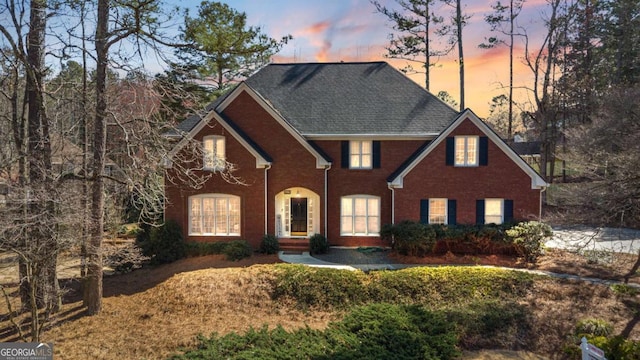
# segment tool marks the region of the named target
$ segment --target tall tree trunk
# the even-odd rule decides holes
[[[457,37],[457,41],[459,56],[459,67],[460,89],[460,111],[465,110],[465,90],[464,86],[465,82],[464,75],[464,64],[463,47],[462,36],[463,22],[464,20],[462,16],[461,5],[461,0],[456,0],[456,15]]]
[[[102,278],[103,274],[102,253],[102,242],[104,223],[103,211],[104,199],[104,180],[102,176],[105,160],[106,136],[106,78],[108,55],[108,28],[109,0],[98,0],[98,6],[96,30],[96,110],[94,122],[93,157],[93,173],[91,215],[92,222],[90,243],[87,248],[88,267],[84,302],[87,307],[88,315],[98,314],[102,308]]]
[[[508,122],[507,141],[511,144],[513,137],[512,131],[513,121],[513,62],[514,40],[514,24],[515,18],[513,6],[513,0],[510,0],[510,30],[509,59],[509,93],[508,116]]]
[[[80,16],[82,36],[82,83],[81,106],[81,118],[79,136],[82,143],[83,154],[82,163],[83,180],[82,183],[83,196],[81,198],[82,214],[83,218],[82,223],[81,260],[80,274],[83,279],[87,272],[86,267],[87,247],[88,239],[90,235],[90,220],[89,213],[90,213],[88,196],[89,192],[89,182],[87,178],[89,173],[89,135],[87,127],[88,123],[87,108],[87,93],[88,89],[87,74],[87,53],[85,27],[85,3],[80,1]]]
[[[424,13],[425,20],[425,88],[428,92],[430,88],[430,69],[431,65],[430,54],[430,36],[429,32],[431,19],[429,13],[429,0],[425,0],[425,15]]]
[[[53,187],[50,180],[51,166],[51,151],[49,129],[44,103],[44,69],[46,16],[47,4],[46,0],[31,0],[30,5],[30,28],[28,33],[26,75],[27,82],[26,87],[28,107],[27,128],[28,132],[29,184],[26,199],[29,219],[35,219],[29,222],[27,233],[30,251],[27,252],[31,258],[29,266],[40,267],[42,271],[36,271],[37,278],[30,278],[31,282],[38,281],[30,287],[36,287],[37,302],[38,306],[56,310],[60,308],[56,269],[57,243],[54,232],[55,218],[54,210]],[[30,304],[34,303],[32,298]]]

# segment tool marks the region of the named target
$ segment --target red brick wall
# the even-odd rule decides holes
[[[203,136],[214,135],[220,135],[225,136],[227,161],[234,164],[239,168],[233,174],[241,179],[246,185],[232,184],[222,179],[219,174],[197,170],[193,171],[195,175],[212,174],[213,176],[207,180],[201,188],[191,188],[184,185],[178,186],[165,179],[165,192],[166,196],[165,219],[172,219],[181,224],[185,238],[189,241],[226,241],[238,239],[248,240],[254,247],[258,247],[261,239],[264,234],[264,195],[264,169],[257,169],[255,157],[248,152],[241,144],[218,123],[213,123],[203,128],[194,138],[202,142]],[[208,193],[219,193],[235,195],[241,197],[241,233],[240,237],[216,236],[188,236],[189,227],[188,220],[188,198],[193,195],[204,194]],[[168,171],[168,177],[176,177],[175,172],[180,170],[175,166]],[[202,159],[197,159],[197,164],[193,164],[193,168],[200,168]],[[189,148],[183,148],[182,152],[186,152]],[[183,154],[175,158],[180,158],[187,155]]]
[[[316,158],[281,125],[274,119],[257,103],[247,93],[243,92],[223,112],[267,153],[273,158],[272,168],[268,171],[268,234],[275,234],[275,198],[277,194],[286,189],[294,187],[304,187],[320,195],[321,209],[324,208],[324,169],[316,169]],[[320,224],[324,224],[324,213],[320,212]],[[264,207],[251,210],[263,212]],[[320,232],[325,231],[320,225]]]
[[[391,192],[388,188],[387,177],[394,171],[425,142],[421,140],[406,140],[402,141],[381,141],[380,150],[381,155],[380,168],[365,170],[355,170],[341,167],[341,141],[315,141],[331,158],[334,163],[328,175],[329,190],[328,195],[328,232],[327,237],[331,245],[349,246],[364,245],[383,245],[378,237],[357,237],[340,235],[340,218],[341,198],[344,196],[360,194],[378,196],[381,202],[381,225],[391,224]]]
[[[536,219],[539,213],[540,190],[531,190],[531,178],[490,140],[488,148],[488,166],[468,167],[445,166],[446,146],[446,141],[442,141],[434,150],[404,178],[403,188],[395,190],[396,209],[395,218],[396,223],[405,220],[419,220],[420,212],[420,199],[435,198],[457,199],[457,223],[462,224],[473,224],[476,220],[476,199],[497,198],[512,199],[514,203],[514,220]],[[466,119],[448,136],[465,135],[485,136],[470,120]]]

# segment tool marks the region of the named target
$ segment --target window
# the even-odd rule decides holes
[[[365,236],[375,236],[379,235],[380,227],[380,201],[379,197],[363,195],[346,196],[341,199],[341,235],[348,236],[364,235]]]
[[[492,223],[497,224],[502,224],[503,222],[504,209],[503,204],[503,199],[485,199],[485,215],[484,224],[490,224]]]
[[[204,153],[203,168],[207,170],[219,171],[224,169],[226,165],[225,150],[225,138],[221,136],[208,136],[203,139],[203,149]]]
[[[349,148],[350,146],[349,156],[350,154],[350,168],[359,169],[372,169],[372,141],[350,141]]]
[[[447,224],[447,199],[429,199],[429,224]]]
[[[240,198],[236,196],[223,194],[207,194],[203,195],[193,196],[189,198],[189,235],[240,236]]]
[[[455,166],[478,166],[478,136],[455,136]]]

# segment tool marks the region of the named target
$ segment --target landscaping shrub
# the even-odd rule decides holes
[[[536,262],[538,257],[542,254],[545,241],[553,235],[551,227],[549,225],[535,221],[521,223],[506,231],[507,235],[513,242],[520,255],[524,257],[525,261],[532,263]]]
[[[221,242],[218,241],[214,242],[186,242],[186,254],[188,257],[203,256],[217,254],[222,254],[229,242],[227,241]]]
[[[321,234],[314,234],[314,235],[310,237],[310,253],[313,254],[323,254],[328,252],[329,248],[329,244],[325,236]]]
[[[278,239],[273,235],[269,234],[265,234],[262,239],[261,241],[260,248],[260,252],[264,254],[276,254],[280,249]]]
[[[300,308],[306,308],[314,306],[342,308],[356,304],[362,304],[368,299],[366,288],[364,284],[365,274],[358,271],[348,271],[326,268],[311,268],[300,265],[276,265],[277,273],[274,286],[273,299],[288,298],[294,300]]]
[[[151,264],[162,264],[172,262],[182,258],[186,255],[186,247],[184,242],[180,225],[174,221],[170,220],[158,227],[153,227],[149,230],[144,230],[138,234],[137,238],[142,240],[138,243],[144,255],[150,258]]]
[[[383,239],[391,240],[393,249],[403,255],[416,256],[424,256],[432,252],[436,241],[436,232],[433,227],[427,226],[418,222],[408,221],[404,221],[396,225],[385,225],[380,233]]]
[[[230,261],[237,261],[246,258],[250,257],[253,253],[253,249],[249,243],[245,240],[235,240],[233,241],[227,242],[222,251],[226,255],[226,259]]]
[[[533,282],[535,275],[522,272],[478,267],[422,267],[391,271],[374,271],[367,274],[359,271],[347,271],[323,268],[308,268],[298,265],[278,264],[273,295],[274,299],[287,298],[294,300],[301,308],[315,306],[343,308],[349,306],[375,302],[391,302],[405,304],[426,304],[436,306],[443,304],[451,305],[462,304],[479,299],[492,298],[515,299],[525,295]]]
[[[113,269],[115,273],[127,273],[142,267],[145,262],[150,259],[142,254],[142,250],[135,244],[130,243],[123,246],[105,246],[103,250],[103,254],[105,265]]]
[[[613,325],[605,320],[597,319],[584,319],[579,321],[576,325],[574,333],[579,337],[590,335],[597,336],[609,336],[613,331]]]
[[[279,326],[271,330],[265,325],[259,330],[250,329],[243,335],[231,333],[221,337],[215,334],[210,338],[199,337],[200,343],[196,349],[173,357],[175,359],[314,359],[320,360],[339,359],[343,360],[358,359],[441,359],[445,360],[452,359],[459,355],[456,345],[457,339],[454,326],[448,322],[442,314],[428,311],[418,306],[402,306],[386,304],[375,304],[355,309],[340,322],[332,323],[323,331],[306,328],[288,332]]]
[[[346,315],[342,321],[333,325],[334,329],[342,330],[350,334],[354,334],[358,340],[356,348],[339,349],[333,354],[333,358],[384,359],[452,359],[459,355],[457,348],[457,335],[453,324],[447,321],[443,314],[429,311],[419,306],[413,305],[372,304],[356,308]]]

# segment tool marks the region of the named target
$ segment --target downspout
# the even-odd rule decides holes
[[[328,172],[331,168],[331,164],[329,164],[329,165],[325,167],[324,196],[324,207],[323,211],[324,221],[324,236],[327,237],[328,235],[328,218],[327,220],[328,209],[327,211],[328,205],[327,203],[328,199]]]
[[[265,215],[264,222],[264,235],[268,234],[268,171],[271,167],[271,165],[269,164],[265,166],[264,177],[264,217]]]
[[[542,187],[539,198],[539,214],[538,221],[541,222],[542,222],[542,212],[543,198],[543,194],[547,189],[547,187]]]
[[[388,187],[391,192],[391,203],[392,201],[391,208],[391,224],[394,225],[395,223],[395,195],[394,188],[389,184],[388,183]]]

